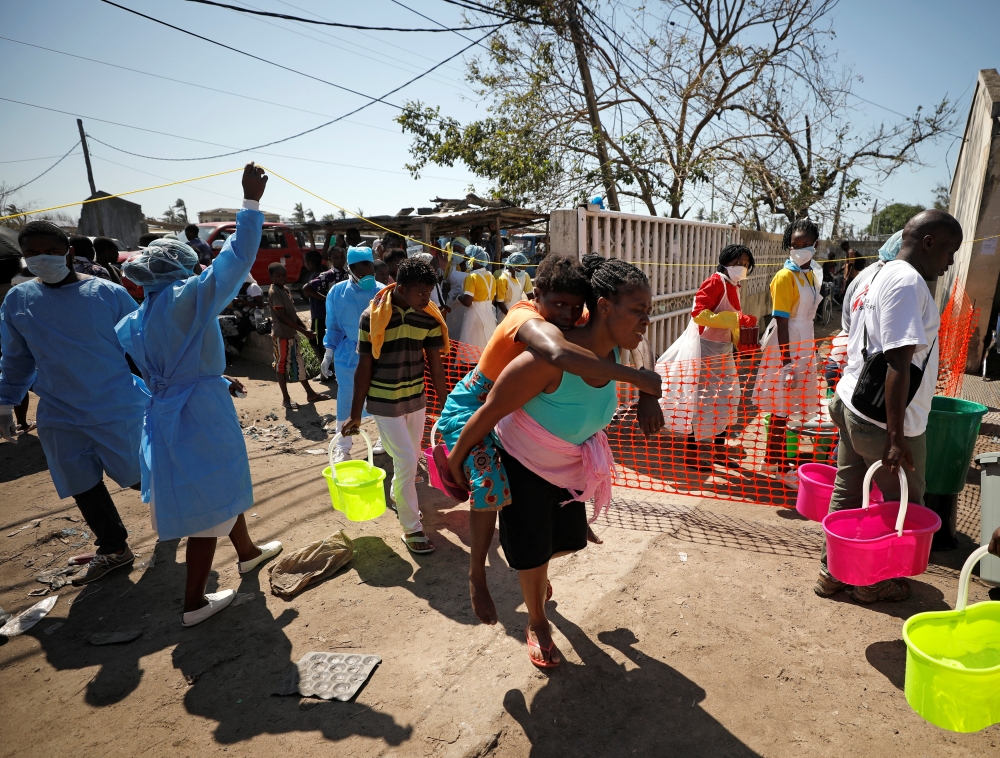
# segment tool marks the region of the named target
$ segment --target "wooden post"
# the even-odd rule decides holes
[[[83,152],[85,160],[88,178],[92,198],[97,194],[85,131],[82,123],[82,119],[77,119],[78,128]],[[95,211],[97,215],[99,236],[104,236],[103,217],[103,213],[98,204],[95,204]]]
[[[501,231],[501,226],[500,215],[498,212],[493,224],[494,250],[494,261],[499,262],[503,256],[502,241],[500,233]]]

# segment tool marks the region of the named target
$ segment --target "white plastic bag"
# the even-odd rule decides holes
[[[699,326],[692,320],[678,339],[661,355],[656,364],[656,371],[661,376],[663,390],[660,401],[667,430],[675,434],[685,436],[691,434],[693,415],[697,408],[698,398],[698,376],[701,357],[701,343]]]

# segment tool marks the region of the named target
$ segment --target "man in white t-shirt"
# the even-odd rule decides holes
[[[830,406],[830,414],[840,431],[837,475],[829,511],[861,507],[863,480],[868,469],[878,460],[884,465],[874,476],[887,501],[899,500],[900,490],[897,472],[902,469],[907,477],[910,502],[921,503],[925,487],[926,442],[925,432],[936,384],[939,350],[937,339],[940,320],[935,300],[926,283],[943,275],[951,265],[964,236],[958,220],[943,211],[926,210],[909,219],[903,231],[902,244],[896,260],[885,264],[869,282],[863,308],[855,314],[856,323],[851,324],[846,367]],[[867,337],[867,355],[882,351],[888,364],[885,383],[885,423],[865,416],[854,407],[852,397],[865,362],[862,351]],[[907,600],[911,591],[906,579],[889,579],[871,586],[851,588],[829,574],[824,546],[819,577],[813,591],[824,598],[847,589],[856,601],[864,603]],[[907,403],[911,364],[924,368],[924,375],[913,399]]]

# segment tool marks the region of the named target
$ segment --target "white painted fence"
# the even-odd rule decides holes
[[[746,231],[733,226],[652,216],[593,210],[588,206],[570,210],[553,211],[550,220],[550,236],[553,253],[580,257],[593,251],[606,257],[618,257],[639,267],[649,278],[653,293],[653,315],[648,337],[655,355],[660,355],[687,327],[694,295],[704,280],[716,269],[720,250],[728,244],[743,242],[753,250],[757,263],[756,270],[742,286],[741,296],[743,311],[760,317],[769,311],[768,284],[785,257],[780,250],[780,235]]]

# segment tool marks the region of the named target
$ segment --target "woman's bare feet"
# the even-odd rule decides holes
[[[599,537],[596,534],[588,524],[587,531],[587,541],[594,544],[603,544],[603,540]]]
[[[470,574],[469,580],[470,596],[475,616],[483,623],[489,625],[495,625],[499,619],[494,602],[491,597],[485,575],[477,576]]]

